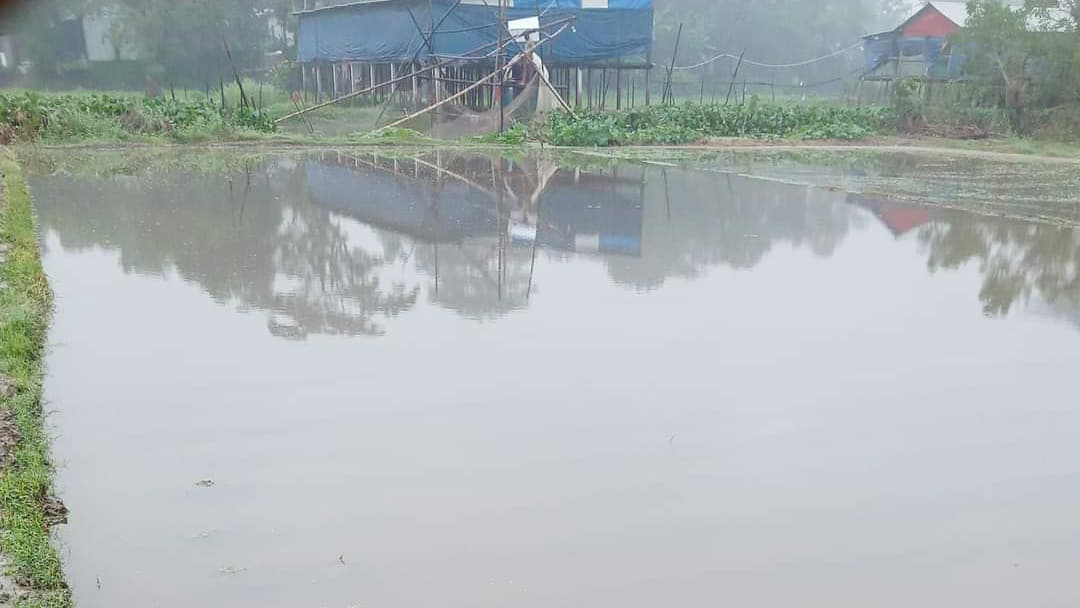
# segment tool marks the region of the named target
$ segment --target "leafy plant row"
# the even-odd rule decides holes
[[[794,103],[781,104],[761,103],[755,99],[745,104],[731,105],[710,105],[690,104],[674,106],[656,106],[619,112],[580,114],[575,118],[563,113],[552,113],[542,131],[543,139],[555,145],[574,146],[604,146],[694,143],[708,138],[729,137],[830,139],[855,140],[895,129],[895,115],[892,108],[877,106],[848,107],[842,105]]]

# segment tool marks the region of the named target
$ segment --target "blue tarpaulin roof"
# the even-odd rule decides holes
[[[479,56],[494,50],[499,35],[495,0],[489,0],[489,6],[462,3],[455,8],[451,0],[383,0],[357,3],[299,13],[298,49],[300,61],[349,61],[380,62],[426,60],[430,54],[412,18],[427,30],[450,11],[449,15],[433,37],[434,54],[443,57]],[[541,49],[541,54],[548,63],[579,65],[604,63],[627,57],[644,57],[651,47],[653,32],[653,11],[650,0],[610,0],[607,9],[580,8],[582,0],[517,0],[514,7],[506,10],[510,20],[541,16],[541,25],[549,33],[558,28],[561,21],[572,20],[573,26]]]

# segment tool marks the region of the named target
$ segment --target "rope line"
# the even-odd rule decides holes
[[[829,54],[811,59],[794,63],[782,64],[770,64],[743,59],[743,64],[772,69],[801,67],[820,62],[841,55],[861,46],[863,43],[861,40],[852,45]],[[727,53],[723,53],[716,56],[696,64],[684,66],[676,66],[673,70],[690,70],[702,67],[723,59],[727,59],[738,60],[740,56]]]

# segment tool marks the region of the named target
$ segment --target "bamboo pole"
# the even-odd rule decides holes
[[[537,74],[543,83],[548,87],[564,110],[572,117],[576,119],[577,117],[570,105],[565,101],[558,91],[551,83],[541,70],[536,70]]]
[[[729,83],[729,87],[725,101],[725,105],[729,104],[734,87],[736,78],[741,67],[745,54],[745,49],[740,55],[738,61],[732,74],[731,80]]]
[[[505,48],[503,42],[503,35],[506,28],[505,22],[506,16],[506,0],[499,0],[499,13],[498,20],[499,24],[498,39],[498,45],[496,59],[496,87],[495,104],[498,108],[499,112],[499,132],[502,133],[505,129],[505,114],[503,110],[504,81],[505,75],[503,67],[505,59]]]
[[[680,23],[676,39],[670,67],[667,70],[667,76],[664,89],[663,104],[674,103],[674,94],[672,88],[672,81],[674,69],[681,42],[681,37],[683,30],[683,23]]]

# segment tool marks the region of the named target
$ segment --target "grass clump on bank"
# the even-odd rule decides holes
[[[877,106],[855,107],[814,103],[762,103],[755,99],[745,104],[730,105],[708,104],[689,104],[673,106],[659,106],[615,112],[579,114],[576,118],[564,113],[552,113],[539,136],[548,143],[563,146],[673,145],[695,143],[711,138],[785,138],[854,140],[884,133],[896,127],[892,108]]]
[[[272,114],[266,111],[245,106],[224,107],[207,99],[184,100],[165,97],[149,98],[136,96],[101,94],[79,95],[43,95],[32,91],[13,94],[0,94],[0,143],[27,142],[42,140],[49,142],[107,140],[120,140],[143,136],[165,136],[181,141],[193,141],[231,137],[244,132],[269,133],[275,130]]]
[[[43,355],[51,303],[51,294],[41,265],[29,193],[18,166],[6,150],[0,150],[0,171],[3,189],[0,193],[0,550],[8,564],[8,576],[26,590],[26,597],[15,598],[17,606],[65,608],[71,605],[71,597],[64,580],[59,553],[50,541],[50,527],[64,518],[63,508],[52,496],[53,468],[50,461],[42,402]]]

